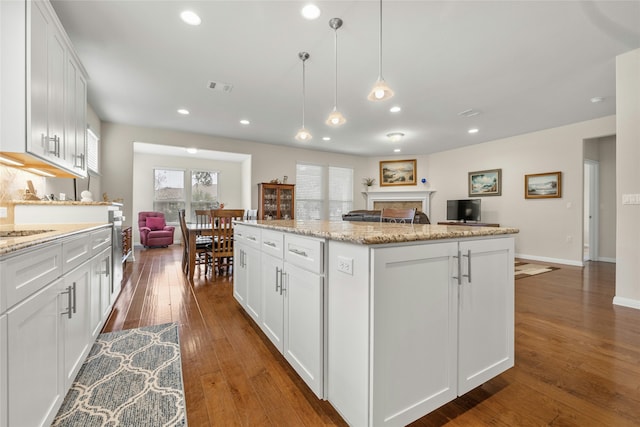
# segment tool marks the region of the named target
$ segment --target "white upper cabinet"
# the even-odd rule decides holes
[[[48,1],[35,0],[31,1],[0,2],[1,40],[2,45],[0,63],[0,88],[3,94],[0,112],[2,147],[2,153],[29,166],[39,168],[61,177],[87,177],[86,156],[86,73],[53,9]]]

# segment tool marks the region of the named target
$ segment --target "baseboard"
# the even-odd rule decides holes
[[[640,310],[640,300],[636,300],[628,298],[615,296],[613,300],[613,304],[616,305]]]
[[[600,257],[599,257],[597,261],[602,262],[616,263],[616,258]]]
[[[522,254],[515,254],[515,258],[530,260],[535,261],[539,261],[551,263],[583,267],[584,265],[582,261],[569,260],[553,258]]]

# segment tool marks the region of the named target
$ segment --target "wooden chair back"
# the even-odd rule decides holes
[[[232,265],[233,261],[233,220],[243,220],[244,214],[244,209],[218,209],[216,210],[211,210],[212,236],[213,236],[212,255],[215,269],[219,271],[221,267],[228,267]]]
[[[404,223],[413,224],[414,219],[416,210],[415,208],[384,208],[381,210],[380,221],[385,222]]]

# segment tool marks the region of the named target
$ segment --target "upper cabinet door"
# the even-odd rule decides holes
[[[30,54],[27,63],[27,74],[30,78],[30,83],[27,83],[27,95],[30,101],[26,105],[31,107],[27,112],[27,120],[30,125],[30,133],[27,138],[27,151],[42,157],[46,157],[48,150],[48,77],[49,72],[48,63],[48,33],[49,21],[41,9],[41,5],[36,2],[29,2],[30,10],[30,32],[27,28],[27,46],[30,46]]]

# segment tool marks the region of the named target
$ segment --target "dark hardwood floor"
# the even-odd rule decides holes
[[[640,311],[613,305],[615,264],[591,262],[584,268],[560,265],[560,270],[516,280],[515,367],[410,425],[419,426],[640,426]],[[136,261],[127,263],[123,290],[105,327],[104,332],[170,322],[179,322],[185,393],[189,426],[301,426],[346,425],[329,403],[317,399],[232,297],[232,280],[227,277],[212,279],[196,271],[193,285],[189,284],[181,270],[182,247],[176,246],[164,249],[135,249]]]

